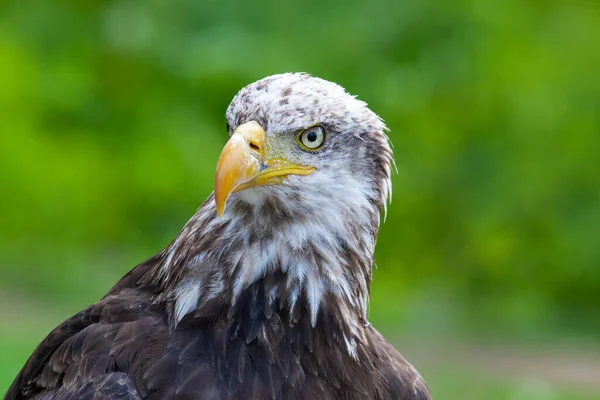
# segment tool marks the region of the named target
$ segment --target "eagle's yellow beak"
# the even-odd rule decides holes
[[[231,193],[257,186],[269,184],[280,184],[286,175],[294,174],[299,175],[309,175],[315,171],[314,167],[293,164],[282,158],[269,158],[265,156],[266,134],[263,128],[256,121],[250,121],[239,126],[235,131],[223,149],[219,159],[215,176],[214,195],[218,215],[222,217],[227,200]]]

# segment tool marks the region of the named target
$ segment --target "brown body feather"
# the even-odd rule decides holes
[[[265,307],[265,296],[273,286],[278,288],[281,276],[273,275],[257,282],[245,290],[237,305],[233,306],[218,298],[207,308],[188,314],[171,332],[168,315],[168,304],[152,301],[158,295],[146,287],[141,287],[137,281],[158,261],[155,257],[131,271],[100,301],[61,324],[39,345],[9,389],[5,399],[231,399],[429,399],[426,386],[414,368],[371,326],[365,327],[366,346],[361,346],[357,360],[349,355],[342,340],[346,325],[336,308],[326,308],[320,313],[316,328],[312,327],[303,300],[290,313],[289,308],[276,302],[270,307]]]

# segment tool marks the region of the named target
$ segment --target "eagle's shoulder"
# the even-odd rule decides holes
[[[152,296],[148,293],[129,286],[128,279],[121,280],[122,288],[115,287],[104,298],[68,319],[55,328],[36,348],[6,393],[5,400],[27,398],[46,394],[50,398],[84,398],[95,393],[102,397],[111,398],[132,399],[139,398],[135,385],[127,375],[121,372],[124,368],[131,354],[145,351],[142,347],[143,340],[133,340],[138,336],[147,335],[155,338],[166,337],[168,333],[162,312],[152,301]],[[139,273],[138,269],[145,269],[143,264],[129,272],[126,278]]]
[[[387,383],[392,398],[407,400],[431,400],[431,396],[428,388],[425,382],[419,373],[375,328],[370,325],[367,329],[367,339],[371,350],[377,360],[379,360],[379,367]]]

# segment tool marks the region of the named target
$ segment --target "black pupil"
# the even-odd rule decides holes
[[[313,142],[317,140],[317,134],[313,131],[312,131],[307,135],[307,139],[309,142]]]

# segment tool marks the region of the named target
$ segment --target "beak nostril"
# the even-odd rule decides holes
[[[260,147],[256,144],[251,142],[250,141],[249,146],[253,151],[260,152]]]

